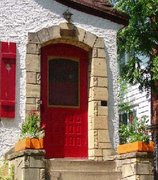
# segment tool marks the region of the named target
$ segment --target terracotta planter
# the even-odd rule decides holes
[[[150,141],[149,144],[139,141],[140,142],[136,142],[125,144],[119,145],[117,149],[117,153],[119,154],[123,154],[131,152],[153,152],[154,148],[154,142]]]
[[[15,144],[15,150],[16,152],[19,151],[26,149],[43,149],[43,139],[41,138],[42,139],[34,138],[26,138],[24,139],[23,139],[19,141]]]

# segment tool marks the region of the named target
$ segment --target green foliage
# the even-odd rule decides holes
[[[9,168],[9,165],[7,161],[4,161],[3,165],[0,167],[0,180],[14,180],[14,165],[11,165]]]
[[[134,84],[138,83],[141,89],[146,88],[144,89],[148,89],[154,85],[154,81],[158,79],[158,7],[158,0],[117,0],[116,6],[115,6],[117,10],[124,12],[129,15],[129,25],[120,30],[118,34],[118,45],[120,58],[125,52],[130,53],[130,57],[126,65],[122,68],[121,75],[128,80],[129,83]],[[147,59],[146,60],[146,66],[142,66],[143,58]]]
[[[41,129],[40,122],[39,114],[37,112],[33,111],[31,111],[28,115],[25,122],[22,125],[21,132],[21,136],[20,134],[21,138],[31,137],[29,138],[39,138],[44,136],[44,131],[42,127]]]
[[[124,79],[120,77],[118,81],[119,87],[119,92],[118,96],[119,100],[118,107],[120,112],[125,112],[123,113],[127,112],[125,113],[130,113],[132,108],[131,107],[130,102],[127,101],[125,97],[125,96],[128,92],[128,82]]]
[[[135,142],[138,141],[142,141],[148,143],[149,143],[149,141],[150,137],[148,133],[147,128],[148,127],[147,124],[148,121],[146,116],[141,117],[143,118],[137,119],[139,118],[134,118],[133,122],[130,123],[126,125],[127,124],[122,124],[119,129],[119,133],[121,140],[121,142],[122,144]]]

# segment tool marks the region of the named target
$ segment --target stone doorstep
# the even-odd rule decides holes
[[[103,173],[99,172],[100,173],[92,172],[50,172],[50,179],[53,180],[60,180],[58,179],[67,180],[111,180],[109,179],[114,180],[121,180],[121,174],[117,172],[118,173],[114,172],[116,173],[106,172]]]
[[[115,161],[111,160],[103,161],[85,160],[67,159],[49,159],[51,160],[47,160],[46,164],[48,170],[51,171],[58,171],[75,172],[99,172],[105,173],[103,172],[116,172],[116,165]]]
[[[111,180],[121,180],[121,176],[122,176],[120,171],[116,171],[116,166],[115,161],[111,160],[105,161],[98,161],[82,159],[49,159],[51,160],[47,160],[47,170],[50,176],[50,179],[55,180],[61,179],[64,180]]]

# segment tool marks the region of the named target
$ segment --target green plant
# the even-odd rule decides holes
[[[14,165],[13,164],[9,166],[8,162],[6,161],[4,161],[2,166],[0,168],[0,180],[14,180]]]
[[[39,113],[35,111],[31,111],[26,118],[26,120],[22,125],[20,137],[21,139],[24,138],[28,137],[33,138],[42,138],[44,135],[44,131],[42,127],[40,125],[40,120]]]
[[[121,144],[130,143],[138,141],[142,141],[148,143],[149,143],[150,137],[150,136],[147,130],[148,124],[147,126],[148,121],[146,116],[144,116],[139,119],[137,118],[133,118],[135,119],[131,122],[127,124],[121,124],[119,129],[119,133],[121,141]]]
[[[119,87],[119,91],[118,96],[119,102],[118,104],[119,112],[129,113],[132,112],[132,108],[130,103],[126,97],[126,96],[128,92],[128,83],[124,78],[120,77],[119,77],[118,81]]]

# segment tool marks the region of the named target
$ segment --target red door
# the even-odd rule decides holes
[[[88,131],[87,124],[88,98],[87,91],[88,57],[88,53],[81,49],[70,45],[62,44],[56,44],[54,45],[49,45],[41,49],[41,98],[42,102],[41,109],[41,115],[42,123],[45,127],[44,147],[46,151],[46,158],[60,158],[67,157],[86,158],[88,154],[88,136],[87,138]]]

